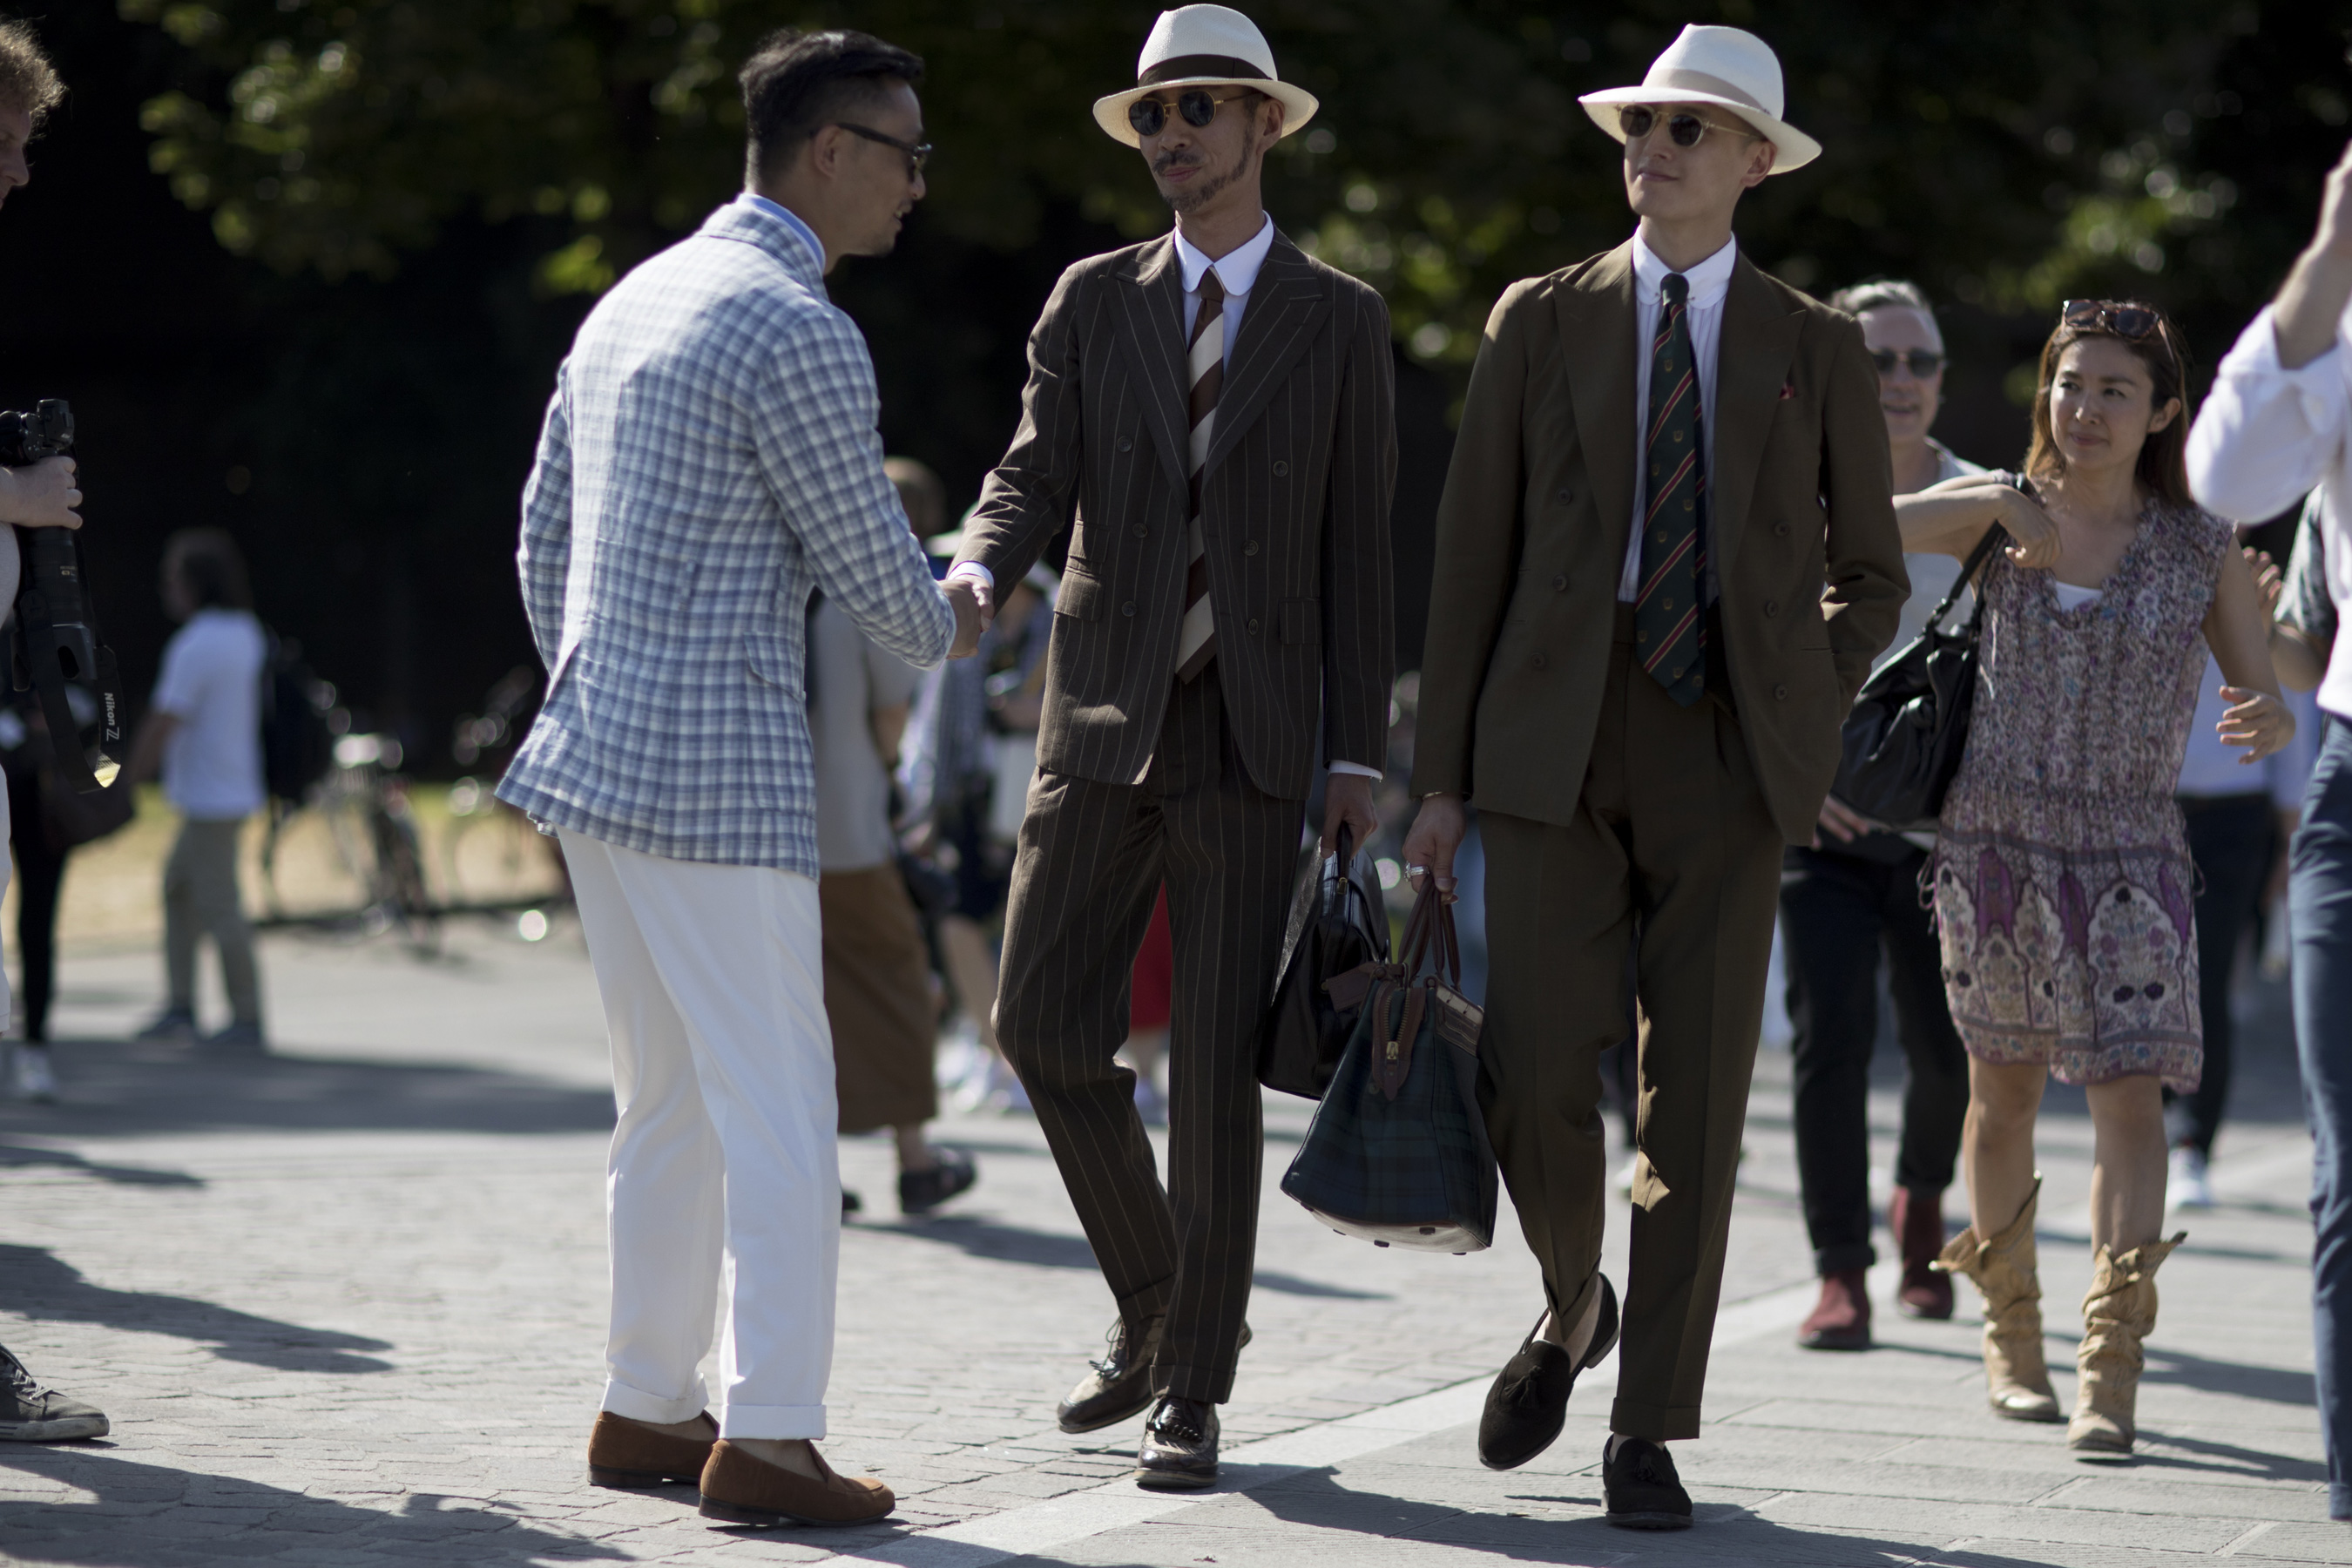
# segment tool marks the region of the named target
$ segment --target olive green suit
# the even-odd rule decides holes
[[[1630,245],[1507,290],[1489,318],[1441,509],[1412,788],[1466,795],[1478,809],[1486,852],[1490,976],[1482,1090],[1499,1159],[1554,1307],[1574,1322],[1597,1288],[1606,1179],[1597,1058],[1624,1034],[1629,952],[1641,1014],[1640,1147],[1615,1429],[1658,1441],[1696,1436],[1769,955],[1781,844],[1808,842],[1838,759],[1840,724],[1907,595],[1876,376],[1854,321],[1738,259],[1723,307],[1704,540],[1719,596],[1709,616],[1707,698],[1679,707],[1633,658],[1633,612],[1616,599],[1629,534],[1639,441],[1635,285]]]

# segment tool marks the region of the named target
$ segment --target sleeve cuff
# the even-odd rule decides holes
[[[953,565],[947,574],[946,580],[951,581],[959,577],[974,579],[982,583],[993,594],[995,587],[995,581],[992,574],[987,566],[977,561],[965,561]]]
[[[1342,774],[1365,777],[1377,781],[1383,776],[1381,770],[1363,764],[1343,761],[1334,761],[1329,765],[1328,772],[1334,774]]]

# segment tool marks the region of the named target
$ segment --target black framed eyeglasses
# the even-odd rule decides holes
[[[2150,307],[2110,300],[2072,300],[2063,302],[2061,313],[2062,326],[2104,331],[2135,342],[2144,340],[2158,331],[2163,321],[2159,313]]]
[[[1727,125],[1708,120],[1690,110],[1677,110],[1668,114],[1648,105],[1628,105],[1620,109],[1619,124],[1628,142],[1648,136],[1663,119],[1669,138],[1676,147],[1687,149],[1697,145],[1709,129],[1757,140],[1758,133],[1746,125]]]
[[[1223,103],[1257,95],[1246,91],[1230,92],[1221,96],[1199,87],[1181,91],[1174,106],[1186,122],[1199,129],[1211,124]],[[1168,106],[1156,97],[1146,96],[1131,102],[1128,110],[1129,122],[1140,137],[1159,134],[1167,122]]]
[[[908,176],[910,181],[921,175],[933,151],[931,143],[911,143],[868,128],[850,122],[832,122],[836,126],[867,141],[891,148],[904,154],[908,159]]]
[[[1937,351],[1916,350],[1904,351],[1883,350],[1871,352],[1870,357],[1881,377],[1891,375],[1898,365],[1906,366],[1914,378],[1924,381],[1933,378],[1946,363],[1946,356]]]

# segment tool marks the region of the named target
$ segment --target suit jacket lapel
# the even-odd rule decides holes
[[[1250,291],[1218,402],[1215,428],[1203,471],[1213,470],[1244,434],[1294,363],[1314,340],[1331,307],[1328,292],[1301,252],[1279,232]]]
[[[1764,447],[1789,378],[1803,321],[1802,312],[1790,310],[1743,252],[1737,259],[1727,292],[1719,342],[1708,514],[1710,555],[1718,581],[1728,569],[1748,517]]]
[[[1171,237],[1145,251],[1119,290],[1115,311],[1117,337],[1139,384],[1137,395],[1154,444],[1176,487],[1182,491],[1189,484],[1189,420],[1184,405],[1181,272],[1176,262]]]
[[[1622,557],[1630,532],[1639,415],[1635,408],[1637,329],[1631,241],[1601,260],[1574,289],[1559,293],[1559,332],[1578,437],[1604,537],[1615,551],[1612,562]]]

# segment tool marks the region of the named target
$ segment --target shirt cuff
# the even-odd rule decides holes
[[[1330,773],[1366,777],[1376,781],[1383,777],[1381,770],[1363,764],[1343,761],[1335,761],[1329,764],[1328,770]]]
[[[978,561],[967,561],[955,564],[946,575],[946,581],[952,581],[959,577],[971,578],[980,582],[993,594],[995,587],[993,574],[987,566]]]

